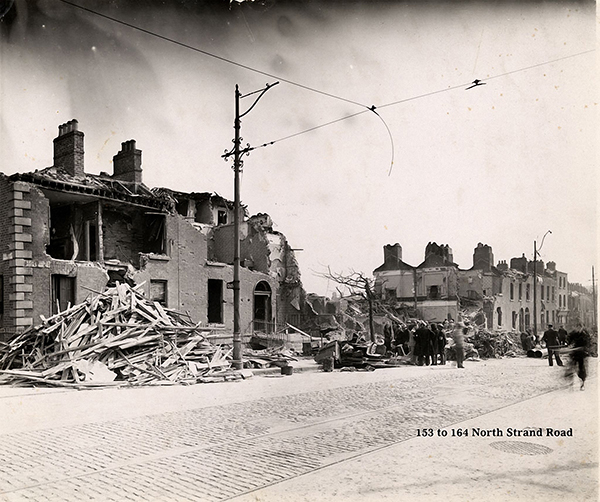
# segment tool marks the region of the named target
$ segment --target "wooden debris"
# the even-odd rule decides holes
[[[242,379],[241,375],[231,368],[231,350],[210,343],[207,337],[211,330],[193,323],[189,316],[150,301],[136,288],[117,283],[115,287],[107,289],[104,293],[90,297],[84,302],[48,318],[42,317],[42,324],[28,329],[0,346],[0,383],[28,385],[41,384],[81,388],[108,385],[169,385]]]

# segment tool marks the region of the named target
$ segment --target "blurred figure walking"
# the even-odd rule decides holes
[[[585,382],[587,375],[587,359],[590,343],[590,337],[584,327],[580,325],[568,335],[568,343],[570,347],[570,358],[569,365],[567,369],[566,376],[571,381],[575,372],[581,381],[580,390],[584,390]]]

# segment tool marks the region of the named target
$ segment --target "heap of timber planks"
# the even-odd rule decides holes
[[[148,300],[140,291],[125,284],[118,284],[113,287],[47,319],[43,317],[41,326],[32,327],[0,346],[0,383],[33,385],[39,383],[58,386],[87,387],[126,384],[136,385],[189,383],[233,380],[241,378],[240,373],[231,369],[230,351],[209,343],[206,336],[211,329],[193,324],[187,315]]]

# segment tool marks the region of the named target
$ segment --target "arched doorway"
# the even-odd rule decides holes
[[[272,291],[270,286],[266,281],[262,281],[256,284],[254,291],[253,322],[253,330],[258,332],[269,333],[273,332],[273,326],[271,322],[272,316],[271,311],[272,313]]]

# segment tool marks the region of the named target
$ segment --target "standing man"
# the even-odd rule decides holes
[[[545,344],[548,351],[548,356],[549,366],[553,366],[553,356],[555,357],[558,366],[563,366],[558,350],[560,346],[559,337],[558,332],[554,330],[552,324],[548,324],[548,329],[544,333],[542,340]]]
[[[446,365],[445,352],[445,347],[447,342],[445,333],[444,332],[440,325],[434,324],[432,326],[432,330],[435,334],[436,338],[435,345],[435,351],[440,357],[440,365]],[[435,356],[437,360],[437,355]]]
[[[464,340],[467,333],[468,329],[463,322],[459,322],[455,324],[455,326],[452,335],[454,346],[456,356],[457,368],[464,369],[463,363],[464,359]]]
[[[568,334],[563,325],[561,325],[558,331],[558,335],[559,341],[561,346],[566,346],[567,342]]]

